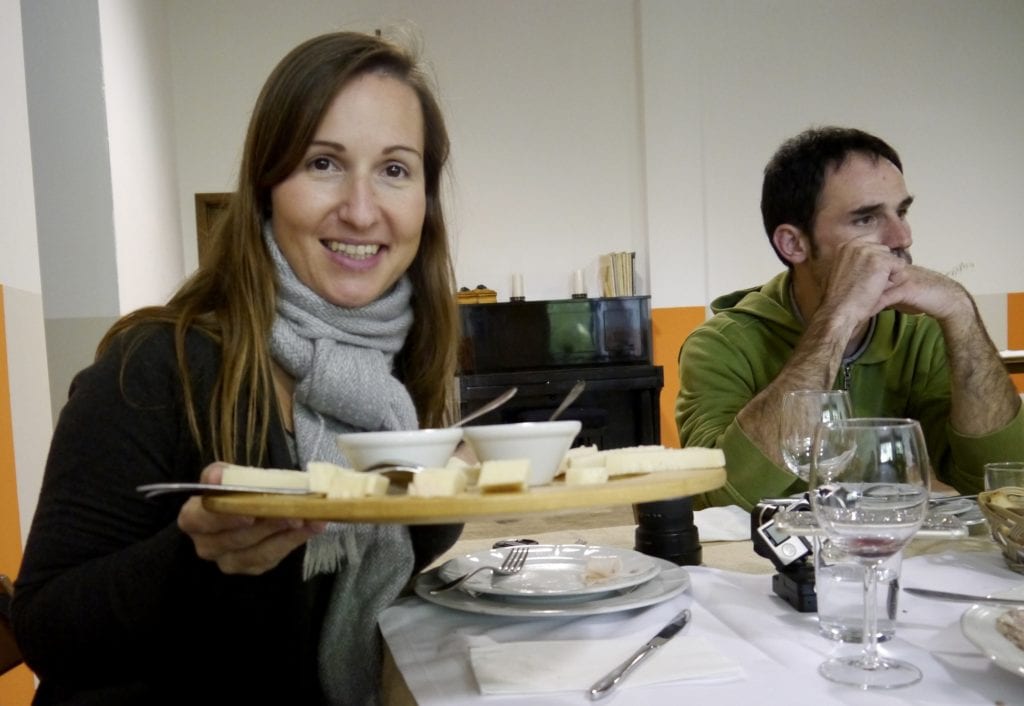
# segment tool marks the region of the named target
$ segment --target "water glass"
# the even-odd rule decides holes
[[[830,639],[850,643],[861,643],[863,639],[864,609],[864,566],[852,557],[845,554],[829,539],[817,539],[814,553],[815,585],[819,631],[824,636]],[[877,570],[877,584],[874,594],[876,606],[876,638],[879,642],[889,640],[894,636],[902,552],[898,552],[881,563]]]
[[[921,670],[909,663],[883,655],[877,650],[878,632],[877,587],[886,563],[894,558],[920,529],[928,510],[930,467],[923,433],[918,422],[910,419],[867,418],[841,420],[823,424],[818,428],[811,457],[809,496],[813,513],[828,539],[845,554],[862,566],[862,652],[857,657],[835,656],[819,665],[819,673],[831,681],[864,689],[888,689],[917,683],[922,677]]]
[[[1009,486],[1018,487],[1024,487],[1024,461],[1009,461],[988,463],[984,465],[984,490],[990,490]]]

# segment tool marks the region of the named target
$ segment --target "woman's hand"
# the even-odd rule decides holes
[[[216,562],[221,571],[228,574],[260,575],[274,568],[289,554],[313,536],[323,531],[327,523],[288,519],[267,519],[212,513],[203,508],[201,496],[193,496],[183,505],[178,517],[178,527],[190,537],[200,558]],[[223,464],[213,463],[202,471],[200,482],[221,484]]]

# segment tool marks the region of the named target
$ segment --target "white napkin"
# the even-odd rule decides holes
[[[470,660],[481,694],[522,694],[587,690],[597,681],[632,655],[651,635],[646,634],[621,637],[614,639],[513,642],[470,646]],[[746,674],[739,665],[716,650],[713,645],[700,636],[678,635],[663,645],[641,663],[619,688],[684,680],[729,681],[743,678]]]
[[[737,505],[730,505],[722,507],[712,507],[694,512],[694,524],[698,529],[700,541],[739,541],[751,539],[750,514]]]

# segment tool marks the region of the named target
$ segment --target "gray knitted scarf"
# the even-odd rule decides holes
[[[276,266],[278,282],[277,311],[270,342],[273,359],[294,378],[293,416],[298,460],[303,469],[309,461],[327,461],[341,465],[349,465],[334,441],[337,434],[346,432],[418,428],[416,410],[407,390],[392,374],[393,358],[402,347],[412,323],[411,284],[405,276],[388,292],[364,307],[348,309],[330,304],[299,281],[278,247],[268,221],[264,228],[264,240]],[[411,574],[414,558],[407,527],[399,525],[330,524],[324,533],[307,542],[304,569],[307,578],[318,573],[334,573],[333,587],[318,646],[320,680],[329,704],[376,704],[380,667],[380,641],[377,625],[378,616],[397,596]],[[374,561],[362,562],[371,553]]]

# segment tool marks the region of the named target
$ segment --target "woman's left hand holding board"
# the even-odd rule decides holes
[[[178,527],[192,539],[198,557],[215,562],[223,573],[230,574],[260,575],[274,568],[290,553],[324,530],[326,523],[293,519],[259,518],[211,513],[202,506],[202,496],[193,496],[183,506],[178,515]],[[223,470],[222,464],[214,463],[203,469],[200,482],[220,484]]]

